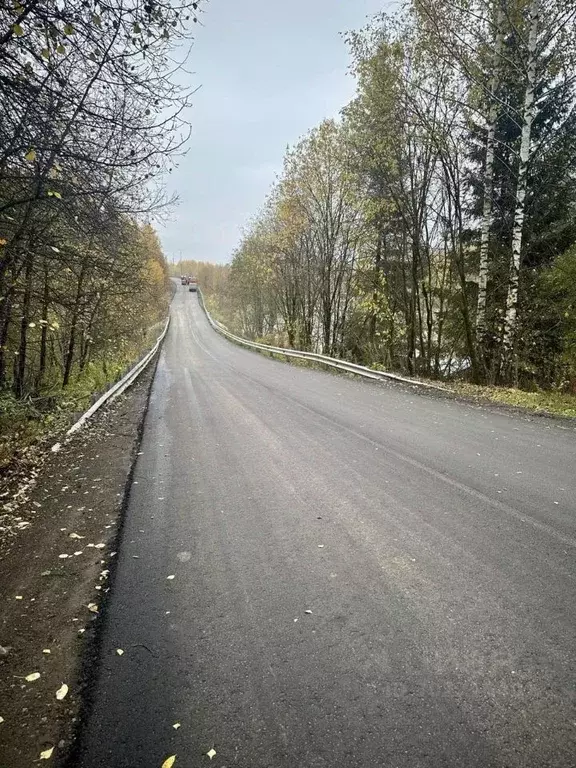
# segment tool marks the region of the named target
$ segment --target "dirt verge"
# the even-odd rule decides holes
[[[106,599],[132,467],[137,453],[155,365],[151,366],[128,392],[97,414],[84,429],[62,444],[61,451],[47,455],[32,487],[22,494],[16,508],[10,503],[10,515],[16,519],[17,530],[3,541],[0,564],[0,768],[28,768],[33,765],[61,765],[66,761],[80,716],[84,690],[89,681],[90,661],[94,656],[98,619]]]

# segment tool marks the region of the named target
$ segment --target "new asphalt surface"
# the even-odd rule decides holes
[[[159,361],[129,503],[112,595],[105,619],[101,662],[75,768],[159,768],[168,757],[176,754],[175,768],[301,768],[572,767],[576,765],[576,435],[571,423],[525,417],[417,392],[411,387],[374,383],[284,364],[229,343],[210,328],[195,295],[180,287],[173,303],[173,321]]]

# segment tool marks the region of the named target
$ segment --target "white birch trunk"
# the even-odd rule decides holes
[[[512,258],[509,277],[504,328],[504,353],[508,358],[514,347],[517,319],[518,290],[521,259],[523,228],[525,213],[525,202],[527,187],[527,173],[530,156],[530,147],[531,131],[535,113],[535,94],[538,32],[540,16],[540,0],[531,0],[528,13],[528,26],[527,74],[523,113],[519,164],[512,241]]]
[[[492,73],[489,85],[489,92],[490,106],[488,116],[483,198],[483,206],[480,249],[477,309],[476,320],[476,334],[478,342],[482,341],[486,331],[486,308],[488,267],[489,239],[492,222],[494,175],[495,141],[496,130],[499,111],[496,95],[499,83],[499,76],[504,37],[503,33],[504,15],[502,5],[502,0],[496,0],[497,7],[494,15],[496,27],[492,63]]]

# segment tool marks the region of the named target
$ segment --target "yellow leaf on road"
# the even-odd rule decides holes
[[[216,752],[212,747],[207,753],[207,755],[210,759],[211,760],[215,757],[217,753]]]
[[[40,758],[38,759],[45,760],[50,759],[54,750],[54,746],[40,753]]]
[[[178,722],[173,724],[173,728],[176,730],[181,727],[181,724]]]
[[[117,648],[116,651],[117,655],[121,656],[121,655],[125,654],[124,653],[123,649],[119,648]]]
[[[59,700],[63,700],[66,696],[69,690],[67,685],[63,683],[61,687],[56,693],[56,698]]]
[[[168,757],[163,763],[161,768],[172,768],[176,760],[176,755],[171,755],[173,756]]]
[[[25,677],[25,681],[32,682],[40,678],[40,673],[36,672],[30,674]]]

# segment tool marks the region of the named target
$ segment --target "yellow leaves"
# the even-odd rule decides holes
[[[47,192],[47,196],[50,197],[54,197],[58,199],[61,199],[62,197],[61,193],[57,191],[53,190],[48,190]]]
[[[36,159],[37,155],[35,150],[34,149],[30,149],[25,156],[25,160],[29,162],[34,162]]]
[[[87,606],[88,610],[93,613],[98,613],[98,606],[94,603],[89,603]]]
[[[47,760],[51,758],[55,747],[51,747],[41,752],[40,755],[39,759],[42,760]]]
[[[63,683],[56,693],[56,696],[57,700],[63,700],[66,696],[68,693],[69,688],[68,687],[65,683]]]
[[[176,760],[176,755],[171,755],[173,756],[168,757],[162,764],[161,768],[172,768]]]
[[[181,723],[177,722],[178,723],[174,723],[172,727],[176,730],[180,728],[181,727]]]
[[[122,656],[124,654],[124,650],[120,648],[117,648],[116,650],[116,654],[120,656]]]
[[[0,247],[5,246],[7,244],[7,240],[3,238],[0,238]]]
[[[206,753],[210,760],[211,760],[217,755],[216,751],[212,748]]]
[[[33,682],[37,680],[42,676],[39,672],[35,672],[26,676],[25,679],[28,682]]]

